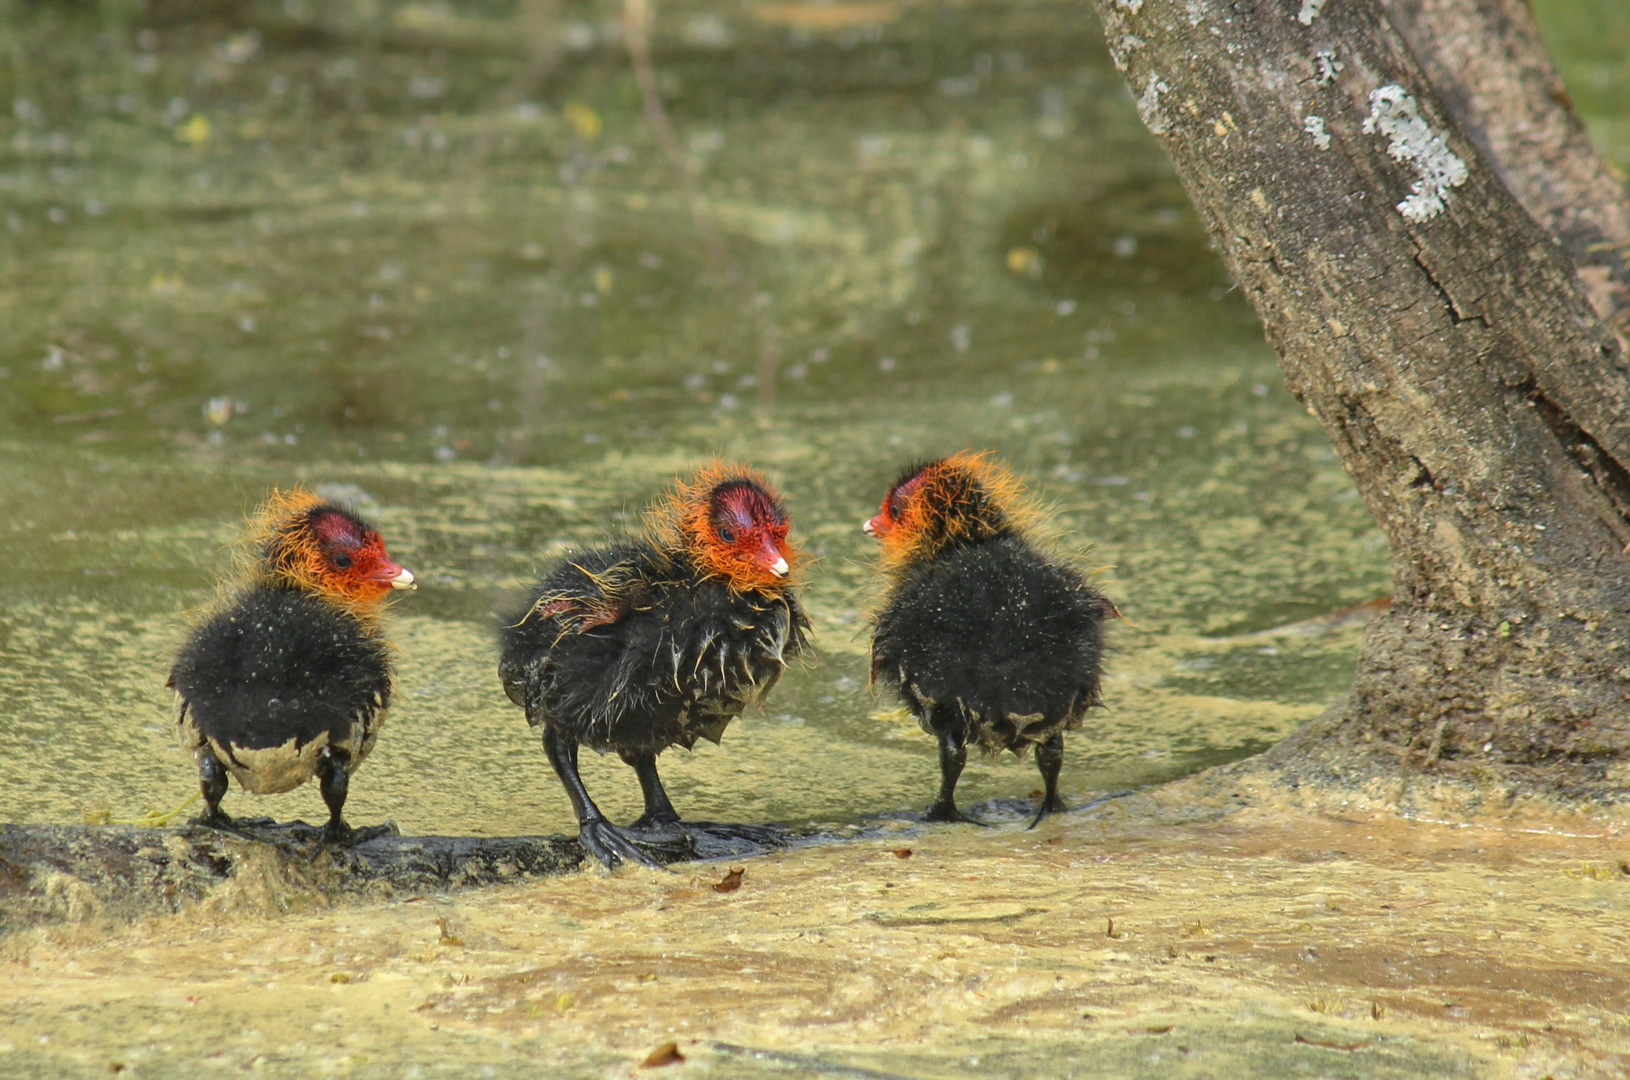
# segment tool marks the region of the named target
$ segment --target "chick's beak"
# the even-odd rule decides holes
[[[862,530],[866,535],[875,537],[878,536],[877,523],[877,516],[863,521],[862,526]]]
[[[370,579],[387,584],[394,590],[409,590],[416,589],[416,582],[415,575],[410,571],[386,559],[376,573],[370,575]]]
[[[778,577],[785,577],[789,571],[789,565],[788,561],[773,538],[765,538],[761,555],[762,562],[770,572]]]

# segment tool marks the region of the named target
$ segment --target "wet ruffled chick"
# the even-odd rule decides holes
[[[791,587],[798,560],[781,500],[762,478],[748,468],[716,464],[703,468],[650,511],[644,534],[575,553],[546,573],[518,608],[501,619],[501,678],[509,696],[541,730],[546,754],[573,804],[584,849],[610,867],[623,858],[654,866],[653,861],[607,820],[589,796],[578,774],[578,746],[615,752],[636,772],[644,797],[644,812],[629,828],[643,830],[674,828],[680,822],[657,773],[656,756],[670,746],[692,747],[699,738],[717,742],[730,721],[773,689],[789,659],[803,650],[808,623]]]
[[[985,454],[965,452],[907,469],[863,528],[882,543],[881,574],[887,586],[876,620],[870,657],[873,682],[893,690],[938,744],[942,783],[928,821],[974,821],[956,808],[954,796],[970,741],[992,754],[1034,746],[1045,789],[1037,819],[1067,808],[1056,790],[1063,757],[1063,732],[1078,725],[1088,708],[1099,703],[1104,619],[1118,612],[1075,568],[1042,551],[1036,539],[1041,517],[1012,475]]]
[[[287,792],[316,776],[330,816],[323,838],[343,842],[353,837],[342,816],[349,779],[372,750],[390,702],[392,679],[391,649],[381,627],[381,613],[392,591],[414,588],[414,576],[389,558],[381,534],[352,512],[305,490],[274,491],[252,520],[240,579],[231,584],[227,600],[195,626],[174,665],[168,684],[178,694],[180,739],[197,760],[206,808],[202,823],[229,826],[233,821],[220,808],[231,775],[251,794]]]

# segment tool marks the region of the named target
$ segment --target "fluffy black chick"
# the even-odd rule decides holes
[[[616,753],[636,771],[644,798],[644,812],[629,828],[637,830],[674,826],[680,822],[657,773],[656,756],[671,745],[690,747],[703,737],[716,743],[731,720],[774,688],[790,658],[804,650],[808,622],[791,586],[797,556],[788,539],[789,523],[780,499],[756,473],[741,467],[711,464],[652,510],[646,534],[568,556],[542,577],[522,605],[501,620],[500,676],[510,699],[525,709],[529,724],[542,727],[545,752],[573,804],[584,848],[609,868],[624,859],[654,866],[655,862],[604,817],[583,786],[576,763],[579,744]]]
[[[1104,619],[1119,613],[1075,568],[1043,552],[1030,538],[1036,514],[1015,479],[986,455],[967,452],[907,469],[863,528],[883,543],[880,571],[888,586],[876,616],[870,659],[873,683],[890,687],[938,744],[942,783],[927,820],[975,822],[957,808],[954,797],[970,741],[994,756],[1005,749],[1020,754],[1033,745],[1045,790],[1034,825],[1049,813],[1068,809],[1057,791],[1064,736],[1100,698]]]
[[[196,758],[206,810],[199,823],[231,827],[234,821],[220,809],[231,775],[251,794],[287,792],[316,776],[330,815],[323,841],[350,842],[354,834],[342,817],[350,777],[372,750],[389,706],[392,680],[391,648],[381,631],[381,608],[393,590],[414,588],[414,575],[389,559],[379,532],[346,509],[299,489],[273,493],[252,522],[246,573],[230,592],[230,599],[193,628],[167,680],[179,698],[178,729],[182,744]]]

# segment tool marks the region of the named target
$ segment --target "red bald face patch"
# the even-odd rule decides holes
[[[787,540],[790,526],[784,510],[769,492],[750,480],[738,479],[719,484],[709,496],[708,528],[711,535],[702,538],[711,562],[744,587],[776,584],[786,577],[792,561],[792,551]]]
[[[884,539],[892,529],[901,523],[905,517],[912,499],[924,486],[937,463],[917,467],[890,489],[883,501],[879,513],[864,524],[864,531],[880,540]]]
[[[388,592],[405,578],[411,584],[411,575],[389,558],[381,535],[352,514],[333,506],[320,506],[312,511],[306,523],[320,558],[319,575],[327,587],[351,597],[372,598]]]

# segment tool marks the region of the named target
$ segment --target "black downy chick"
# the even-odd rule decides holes
[[[167,683],[179,697],[178,730],[183,745],[197,760],[206,808],[198,823],[232,828],[233,820],[220,809],[231,776],[254,795],[287,792],[316,776],[330,815],[322,840],[346,843],[358,838],[342,818],[350,777],[373,749],[390,702],[392,678],[391,648],[382,633],[381,612],[391,591],[414,588],[414,575],[389,559],[380,534],[350,511],[298,488],[289,492],[274,491],[255,517],[250,537],[251,560],[229,600],[193,629],[176,660]]]
[[[943,783],[926,820],[978,822],[959,811],[953,798],[970,741],[994,756],[1007,749],[1020,754],[1033,745],[1045,788],[1036,824],[1049,813],[1068,809],[1057,791],[1064,737],[1100,699],[1104,619],[1119,613],[1076,569],[1040,551],[1031,538],[1037,514],[1015,479],[987,455],[965,452],[909,469],[889,491],[878,514],[864,523],[864,530],[882,542],[881,574],[888,583],[870,647],[872,682],[892,688],[938,746]]]
[[[789,521],[778,496],[750,469],[715,464],[704,468],[651,511],[645,534],[574,554],[545,574],[520,608],[502,619],[500,675],[510,699],[525,709],[529,724],[542,727],[545,752],[573,804],[585,850],[611,868],[620,860],[658,865],[600,812],[582,784],[577,764],[578,745],[615,752],[634,769],[642,789],[645,811],[629,828],[643,830],[677,826],[680,820],[660,782],[656,756],[674,744],[690,748],[701,738],[717,743],[730,721],[773,689],[790,658],[802,652],[809,623],[792,589],[797,556],[788,539]]]

